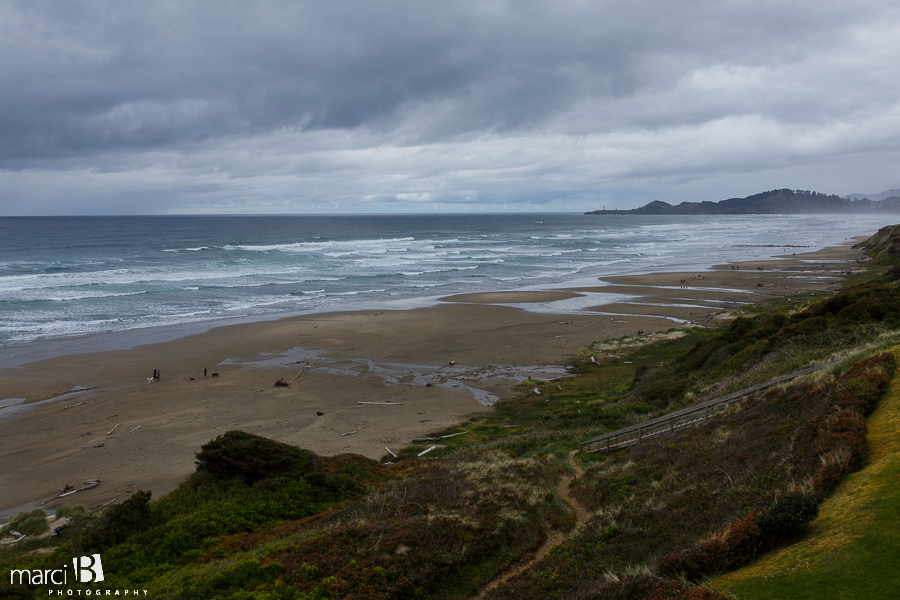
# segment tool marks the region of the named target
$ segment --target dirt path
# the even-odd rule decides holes
[[[479,600],[503,581],[507,580],[519,574],[544,558],[552,548],[564,542],[569,537],[562,532],[552,528],[543,543],[534,552],[515,563],[489,581],[477,596]],[[588,510],[570,495],[570,485],[574,480],[583,475],[583,471],[574,458],[578,450],[571,450],[567,456],[567,460],[574,470],[576,474],[562,476],[557,485],[557,494],[574,514],[577,523],[583,523],[589,518],[590,514]]]

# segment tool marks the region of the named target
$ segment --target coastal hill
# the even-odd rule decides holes
[[[627,210],[598,210],[585,213],[591,215],[678,215],[711,214],[803,214],[826,213],[900,213],[900,197],[892,196],[879,201],[873,201],[869,199],[852,199],[805,190],[778,189],[760,193],[743,198],[732,198],[720,201],[684,202],[674,205],[661,201],[654,201],[639,208]]]

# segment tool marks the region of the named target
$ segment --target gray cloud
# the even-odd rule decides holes
[[[422,3],[402,1],[305,3],[291,2],[92,3],[6,2],[0,5],[0,159],[0,213],[75,212],[382,210],[400,207],[578,209],[606,200],[634,204],[651,197],[681,199],[708,192],[716,199],[778,186],[796,186],[840,193],[897,186],[893,169],[900,146],[900,50],[896,46],[900,15],[890,2],[696,2],[679,5],[660,0],[643,2],[514,2]],[[842,165],[855,165],[840,178],[833,175]]]

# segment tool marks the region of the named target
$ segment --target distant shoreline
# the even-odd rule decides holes
[[[586,212],[585,215],[667,215],[671,216],[684,215],[765,215],[862,214],[900,214],[900,197],[893,196],[875,201],[866,198],[852,199],[805,190],[777,189],[741,198],[732,198],[720,201],[684,202],[674,205],[661,201],[654,201],[636,209],[603,209]]]

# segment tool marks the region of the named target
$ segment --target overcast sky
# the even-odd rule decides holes
[[[900,10],[893,0],[752,0],[529,2],[461,1],[191,2],[53,2],[0,0],[0,215],[89,214],[500,211],[570,211],[634,207],[650,201],[718,200],[786,186],[838,194],[873,193],[900,186]]]

